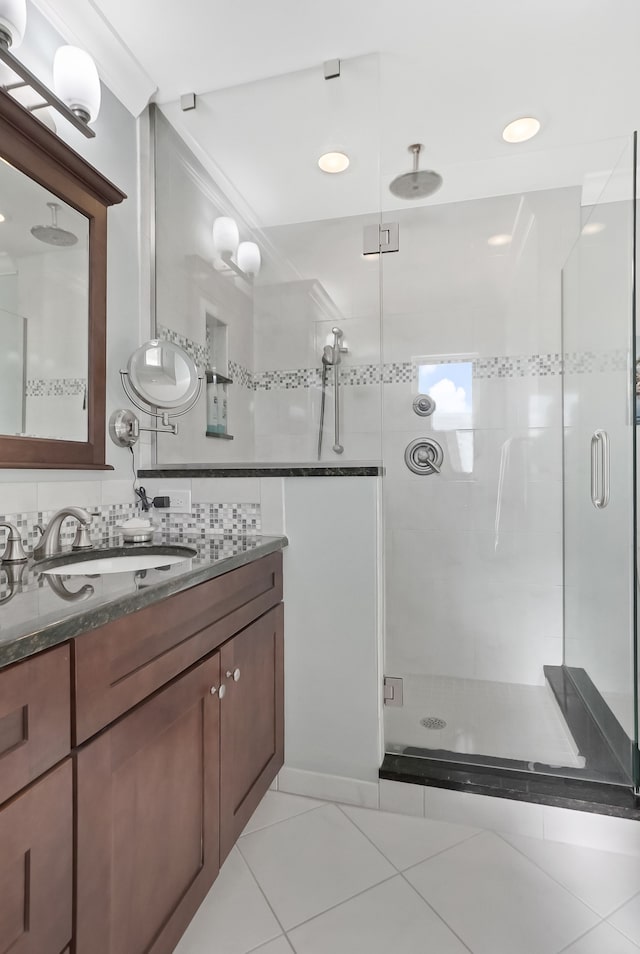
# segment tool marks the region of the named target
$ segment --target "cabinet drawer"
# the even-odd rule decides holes
[[[67,755],[70,750],[70,655],[68,646],[61,646],[49,652],[45,652],[0,672],[0,804],[9,798]]]
[[[73,837],[72,814],[73,799],[71,758],[0,809],[0,954],[57,954],[70,942],[72,934],[72,851]]]
[[[74,644],[76,717],[75,744],[83,742],[267,611],[282,600],[282,555],[276,553],[182,592],[75,639]]]

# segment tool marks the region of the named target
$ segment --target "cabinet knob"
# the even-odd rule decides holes
[[[232,678],[234,682],[238,682],[240,680],[241,672],[239,668],[236,668],[232,671],[228,670],[226,673],[226,678]]]
[[[212,686],[210,689],[210,694],[214,697],[217,693],[221,700],[226,692],[226,688],[223,684],[219,687]]]

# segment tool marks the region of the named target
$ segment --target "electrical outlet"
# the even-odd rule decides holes
[[[191,491],[183,490],[172,490],[164,489],[158,492],[158,496],[167,495],[170,499],[170,507],[164,508],[162,512],[179,513],[191,513]]]

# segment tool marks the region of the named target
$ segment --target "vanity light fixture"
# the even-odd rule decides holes
[[[318,166],[324,173],[335,174],[340,173],[344,171],[349,167],[350,161],[348,156],[344,153],[337,151],[328,152],[320,156],[318,160]]]
[[[101,86],[96,66],[92,58],[86,51],[72,45],[63,45],[56,50],[53,66],[53,81],[56,94],[68,107],[75,116],[86,124],[94,122],[98,115],[101,102]]]
[[[53,69],[55,92],[51,90],[10,51],[19,46],[23,39],[26,26],[26,0],[0,0],[0,59],[14,75],[0,87],[6,94],[29,88],[40,100],[29,106],[20,105],[24,109],[37,115],[39,111],[51,106],[88,138],[93,138],[96,134],[89,126],[97,117],[100,106],[101,93],[100,82],[95,64],[89,54],[75,47],[63,46],[55,54]],[[49,114],[43,121],[50,129],[53,124]]]
[[[261,266],[261,256],[259,247],[255,242],[247,241],[239,242],[239,231],[236,221],[230,217],[225,216],[216,218],[213,225],[214,267],[219,271],[234,273],[251,284],[258,274]]]
[[[26,8],[26,0],[0,0],[0,45],[17,48],[22,42],[26,26],[27,11]]]
[[[534,117],[521,117],[512,121],[505,126],[503,130],[502,137],[505,142],[513,144],[524,142],[534,137],[540,131],[541,125],[540,121]]]

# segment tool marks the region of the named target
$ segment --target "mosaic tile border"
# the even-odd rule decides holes
[[[26,397],[46,397],[73,396],[85,393],[87,385],[87,379],[83,378],[59,378],[43,379],[31,378],[26,380],[25,391]]]
[[[203,345],[165,326],[158,326],[158,335],[160,339],[169,341],[183,348],[192,358],[201,373],[211,367],[210,348],[209,340]],[[253,372],[239,363],[230,359],[228,363],[228,372],[234,383],[249,390],[255,390]]]
[[[152,510],[152,520],[157,529],[179,537],[199,537],[204,540],[217,538],[227,540],[239,535],[253,536],[259,534],[261,529],[260,503],[225,504],[193,503],[191,514],[170,514]],[[135,502],[99,506],[91,510],[93,516],[90,533],[95,544],[111,538],[119,538],[116,529],[124,520],[140,515],[140,508]],[[0,514],[0,522],[9,521],[18,528],[26,550],[30,554],[40,537],[36,524],[46,525],[54,514],[53,510]],[[74,519],[66,519],[62,525],[61,536],[63,546],[70,546],[75,536],[77,524]],[[0,569],[0,600],[10,593],[6,576]],[[4,536],[0,536],[1,545],[4,546]],[[45,585],[43,580],[38,586]]]

